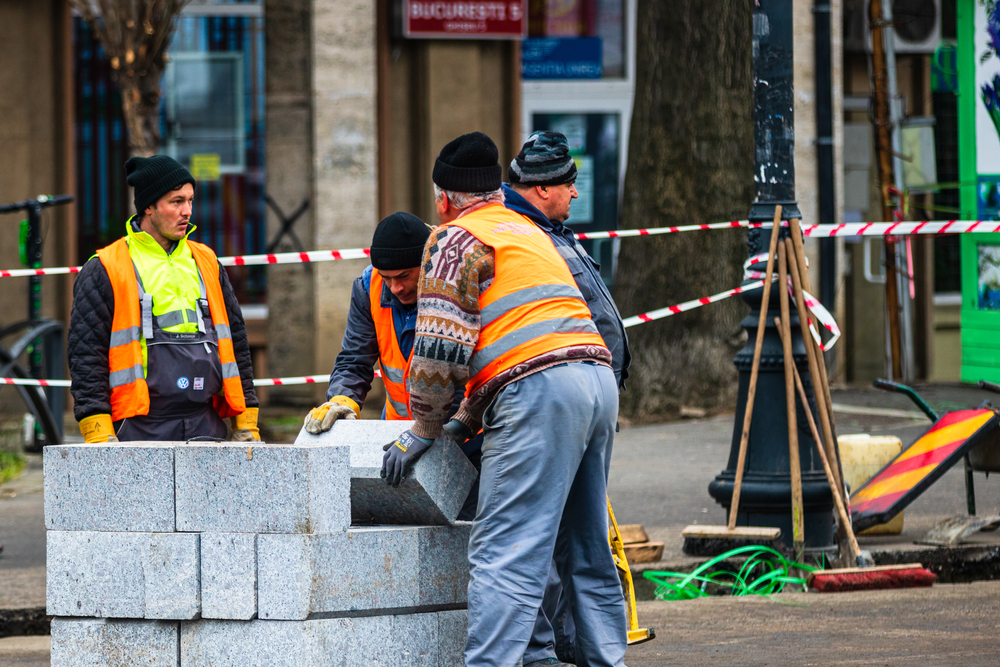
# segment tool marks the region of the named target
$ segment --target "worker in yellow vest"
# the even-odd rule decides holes
[[[126,162],[127,183],[133,186],[136,215],[127,220],[125,236],[103,248],[84,265],[75,283],[68,347],[75,415],[87,442],[130,441],[185,441],[194,438],[225,439],[229,431],[224,420],[229,418],[233,441],[260,441],[257,425],[258,402],[253,386],[251,359],[243,317],[228,277],[211,248],[188,239],[195,228],[191,221],[195,182],[190,173],[173,158],[158,155],[147,158],[134,157]]]
[[[432,171],[437,214],[442,224],[428,239],[418,286],[416,335],[408,375],[413,426],[387,447],[382,474],[394,483],[443,432],[453,435],[484,430],[479,499],[469,543],[468,638],[464,657],[467,667],[505,667],[525,653],[540,606],[553,559],[575,620],[577,664],[599,667],[623,667],[627,636],[622,590],[608,542],[607,481],[618,409],[618,388],[609,353],[568,267],[548,235],[528,219],[505,207],[496,144],[484,134],[477,132],[458,137],[443,148]],[[452,417],[451,395],[464,385],[466,398]],[[533,666],[564,664],[551,657],[528,663]]]

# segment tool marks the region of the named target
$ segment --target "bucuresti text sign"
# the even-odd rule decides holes
[[[506,39],[523,39],[527,33],[527,0],[402,0],[402,10],[403,36],[410,38]]]

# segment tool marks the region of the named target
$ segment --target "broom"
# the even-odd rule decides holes
[[[683,552],[690,555],[714,556],[734,548],[751,544],[772,543],[780,537],[780,529],[775,527],[736,527],[736,523],[752,415],[766,322],[766,315],[771,289],[771,280],[779,238],[782,206],[775,207],[774,219],[764,282],[758,327],[737,462],[733,492],[727,526],[688,525],[682,532],[684,539]]]
[[[918,563],[883,566],[865,565],[869,561],[862,553],[851,525],[840,489],[837,484],[806,397],[798,370],[793,363],[795,385],[831,490],[839,521],[846,533],[851,555],[858,567],[814,571],[807,575],[807,586],[821,592],[831,592],[919,587],[932,586],[937,576]],[[775,318],[775,324],[787,349],[790,345],[790,329],[782,329],[780,318]]]

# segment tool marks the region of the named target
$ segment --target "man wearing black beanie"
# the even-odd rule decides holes
[[[386,217],[376,226],[370,250],[371,263],[354,282],[342,348],[336,359],[326,395],[328,401],[306,414],[304,425],[308,433],[317,434],[329,430],[338,419],[357,419],[371,387],[375,366],[379,365],[387,396],[381,418],[391,420],[410,420],[409,397],[405,381],[405,370],[412,353],[417,313],[417,285],[426,241],[431,229],[417,217],[407,212],[397,212]],[[459,518],[463,520],[471,519],[474,512],[478,488],[474,487]],[[462,448],[478,468],[478,442]],[[461,399],[461,391],[453,399],[456,408]]]
[[[420,445],[443,434],[460,439],[483,429],[480,495],[469,543],[468,635],[464,659],[467,667],[492,667],[509,664],[526,655],[554,558],[576,625],[576,660],[591,667],[623,667],[627,636],[623,593],[608,542],[607,480],[618,407],[618,394],[612,359],[570,270],[550,238],[529,219],[505,207],[496,145],[480,132],[457,137],[443,148],[433,171],[437,214],[442,224],[429,237],[419,284],[417,330],[408,376],[414,425],[389,447],[382,465],[384,476],[398,468],[400,459],[410,462],[431,445]],[[450,392],[464,384],[467,395],[457,413],[450,417]],[[556,658],[525,658],[525,667],[562,665]]]
[[[86,442],[133,441],[184,441],[195,437],[226,438],[228,430],[224,420],[229,418],[233,441],[259,441],[256,398],[249,346],[241,311],[226,273],[211,248],[187,238],[195,228],[190,221],[196,183],[186,168],[169,156],[131,157],[125,165],[127,183],[134,187],[136,214],[126,222],[125,236],[101,250],[82,269],[76,281],[68,341],[68,355],[75,401],[74,411]]]

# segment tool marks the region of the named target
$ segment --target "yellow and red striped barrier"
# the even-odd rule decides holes
[[[850,496],[853,528],[859,531],[876,524],[888,522],[958,461],[988,432],[997,427],[998,417],[995,411],[988,409],[973,409],[947,413],[909,447],[902,452],[883,469]]]

